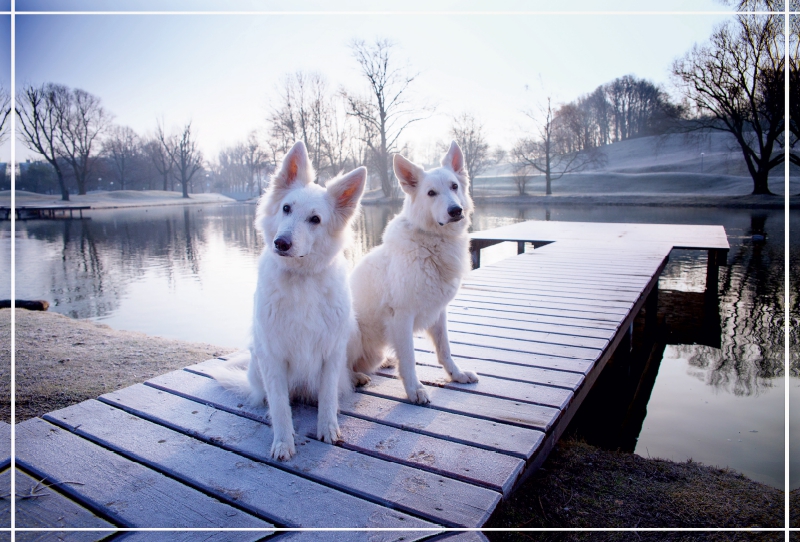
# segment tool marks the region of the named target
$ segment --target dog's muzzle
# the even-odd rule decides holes
[[[290,239],[286,237],[281,236],[274,239],[274,246],[277,253],[282,256],[288,256],[287,252],[291,249],[292,243]]]
[[[459,206],[454,206],[448,207],[448,214],[450,217],[448,223],[453,222],[461,221],[464,217],[463,213],[463,209]]]

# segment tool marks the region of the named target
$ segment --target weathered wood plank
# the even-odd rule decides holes
[[[612,273],[602,274],[586,274],[561,268],[557,271],[540,268],[536,269],[508,270],[490,266],[486,267],[472,270],[468,277],[480,280],[486,279],[502,281],[507,280],[516,283],[523,283],[530,282],[534,277],[544,283],[559,284],[578,286],[590,284],[600,287],[611,288],[615,287],[637,289],[647,282],[645,276],[635,276],[617,275]]]
[[[459,363],[463,368],[481,366],[480,372],[500,377],[507,373],[510,368],[496,367],[494,362],[512,364],[515,370],[521,366],[532,368],[526,374],[524,380],[547,385],[558,386],[572,389],[581,380],[584,369],[588,370],[592,365],[593,360],[579,360],[575,358],[561,358],[540,354],[507,350],[457,343],[451,343],[451,350],[454,358],[465,360]],[[415,338],[414,342],[418,362],[422,359],[419,355],[424,352],[432,353],[433,348],[427,340]],[[425,361],[431,366],[434,363]],[[491,361],[490,365],[484,364]]]
[[[98,542],[102,540],[116,540],[121,540],[121,538],[114,537],[116,533],[112,531],[25,531],[15,530],[15,542]]]
[[[455,317],[466,316],[477,319],[489,318],[497,321],[499,326],[508,321],[507,327],[522,326],[530,325],[534,327],[538,325],[554,326],[558,329],[562,329],[564,334],[572,334],[574,329],[578,329],[573,333],[581,333],[585,329],[593,330],[602,338],[612,338],[619,323],[608,321],[536,314],[523,311],[511,311],[505,310],[501,307],[485,308],[476,306],[464,307],[450,304],[448,308],[448,315]]]
[[[455,323],[478,325],[490,322],[492,327],[514,330],[534,331],[564,335],[570,337],[589,337],[607,341],[613,337],[615,328],[609,328],[589,327],[572,324],[565,324],[564,322],[554,323],[545,317],[527,320],[518,318],[512,318],[508,316],[519,316],[512,314],[498,314],[498,310],[491,314],[482,309],[468,310],[457,308],[448,308],[448,326]]]
[[[466,384],[449,381],[444,370],[440,367],[417,365],[417,375],[422,383],[466,392],[541,405],[560,409],[566,406],[572,396],[572,392],[566,389],[539,385],[531,383],[503,379],[483,374],[479,382]],[[399,378],[396,368],[392,367],[382,367],[376,373],[391,378]]]
[[[529,340],[523,340],[461,332],[454,330],[448,332],[452,351],[456,353],[456,345],[462,345],[491,348],[502,350],[519,352],[529,354],[539,354],[548,356],[578,359],[594,361],[603,349],[594,347],[571,346],[563,344]],[[428,340],[420,337],[415,337],[415,342]]]
[[[272,525],[195,490],[137,463],[124,459],[110,451],[36,417],[16,425],[16,461],[35,476],[48,479],[49,483],[59,483],[61,491],[95,511],[102,511],[104,516],[123,526],[140,527],[248,527],[270,529]]]
[[[463,287],[459,292],[459,296],[469,296],[482,299],[486,298],[505,303],[519,300],[534,303],[534,306],[561,308],[567,308],[578,311],[595,311],[600,310],[614,314],[627,314],[633,302],[625,302],[590,300],[582,300],[564,297],[551,296],[546,298],[534,294],[501,292],[492,290]]]
[[[540,285],[535,281],[531,284],[526,286],[510,284],[499,284],[482,281],[473,280],[462,283],[461,289],[491,292],[506,296],[523,295],[529,297],[537,297],[548,300],[556,300],[568,302],[574,301],[595,304],[610,304],[614,306],[626,306],[637,298],[638,291],[616,289],[594,290],[585,289],[577,290],[561,286],[547,285]]]
[[[15,499],[16,515],[16,528],[114,528],[113,524],[97,516],[92,512],[53,489],[46,487],[48,482],[36,480],[17,468],[15,475],[16,495],[42,495],[38,497],[24,499],[19,497]],[[86,538],[71,538],[71,540],[97,540],[109,535],[107,532],[101,535],[93,534]]]
[[[262,540],[268,540],[272,542],[282,542],[286,540],[289,533],[272,535],[268,533],[237,531],[216,532],[210,531],[190,531],[186,532],[176,531],[138,531],[124,533],[119,538],[115,538],[114,542],[120,541],[129,542],[258,542]]]
[[[341,489],[353,494],[433,521],[460,526],[477,526],[488,518],[500,498],[499,493],[444,477],[323,443],[298,434],[298,454],[288,461],[278,462],[269,457],[269,447],[272,441],[272,429],[266,423],[266,408],[261,409],[258,416],[244,417],[227,411],[216,401],[205,399],[211,406],[196,403],[180,395],[172,386],[203,391],[240,406],[239,414],[248,414],[240,400],[224,390],[212,379],[177,370],[170,378],[158,377],[147,383],[160,394],[146,394],[144,389],[139,393],[148,400],[141,400],[133,393],[120,391],[105,395],[101,399],[136,414],[192,436],[259,461],[279,466],[291,472]],[[409,492],[407,488],[416,488],[416,492]]]
[[[460,332],[480,336],[484,336],[518,340],[529,342],[537,342],[565,346],[571,346],[595,349],[604,349],[609,339],[600,339],[578,335],[569,335],[557,332],[524,330],[496,326],[493,320],[486,318],[474,323],[454,321],[448,321],[448,332]]]
[[[540,431],[513,426],[508,426],[485,420],[421,407],[403,402],[361,393],[354,393],[340,399],[340,412],[349,415],[414,432],[520,457],[527,460],[539,444],[544,434]],[[161,386],[192,399],[213,405],[231,412],[248,416],[259,413],[256,419],[263,420],[266,416],[266,410],[248,406],[230,393],[225,393],[216,385],[209,385],[207,381],[191,380],[180,376],[177,371],[149,381],[149,385]],[[186,367],[186,372],[203,374],[207,368],[217,363],[217,359]]]
[[[487,538],[481,531],[465,531],[463,532],[450,532],[446,534],[438,536],[429,542],[488,542]]]
[[[47,414],[45,419],[146,465],[163,472],[222,500],[233,503],[250,513],[288,527],[376,528],[434,527],[429,523],[302,478],[258,461],[250,461],[232,452],[206,443],[95,400],[90,400]],[[132,389],[120,390],[116,395],[142,393],[148,389],[143,385],[137,385]],[[262,450],[268,450],[271,441],[261,443]]]
[[[529,301],[497,300],[492,300],[488,298],[459,293],[448,306],[468,309],[479,308],[496,310],[534,315],[568,317],[583,321],[591,319],[617,324],[621,318],[621,314],[597,311],[565,309],[561,306],[553,307],[545,307]]]
[[[426,388],[431,401],[426,407],[482,418],[488,420],[548,431],[559,415],[558,409],[492,397],[466,393],[454,390],[427,386]],[[399,380],[373,375],[371,382],[362,388],[362,393],[373,394],[401,401],[408,401],[403,384]]]
[[[7,468],[11,462],[11,427],[8,423],[0,422],[0,470]]]
[[[583,375],[592,367],[592,363],[584,360],[570,360],[563,358],[539,359],[543,366],[526,365],[481,359],[453,356],[453,360],[463,369],[474,371],[480,375],[490,376],[508,381],[509,380],[572,390],[583,380]],[[418,366],[424,366],[433,367],[440,371],[444,370],[437,360],[436,355],[432,351],[414,350]],[[575,361],[575,365],[567,367],[558,361]]]
[[[2,495],[7,496],[0,499],[0,528],[11,528],[11,504],[14,500],[10,498],[11,492],[11,469],[7,469],[0,474],[0,491]]]

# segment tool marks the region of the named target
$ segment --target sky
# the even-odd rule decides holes
[[[633,1],[584,2],[576,0],[558,6],[565,13],[463,13],[469,9],[482,9],[479,2],[407,1],[393,13],[374,13],[374,1],[294,2],[235,0],[224,2],[201,0],[191,3],[191,9],[217,11],[223,6],[234,13],[54,13],[46,10],[187,10],[188,1],[102,0],[16,0],[16,86],[54,82],[83,89],[98,96],[117,124],[129,126],[141,135],[152,133],[159,118],[170,130],[190,120],[207,158],[247,137],[251,130],[262,129],[278,84],[285,74],[300,70],[321,72],[331,89],[366,90],[348,45],[352,39],[388,38],[396,43],[396,58],[420,74],[411,89],[413,99],[436,105],[436,114],[408,129],[406,139],[418,149],[447,139],[452,116],[467,110],[483,122],[490,144],[508,147],[531,127],[520,112],[534,107],[549,95],[557,103],[568,102],[619,76],[631,74],[670,88],[670,65],[696,43],[706,42],[716,25],[730,18],[727,6],[712,0],[658,2],[648,5],[679,13],[654,13]],[[553,9],[549,3],[505,0],[491,9],[515,10]],[[10,64],[0,61],[0,83],[10,87]],[[0,18],[0,40],[9,36],[9,17]],[[17,144],[17,160],[36,156]],[[618,13],[633,9],[646,11],[632,14]],[[321,14],[313,10],[334,10],[338,12]]]

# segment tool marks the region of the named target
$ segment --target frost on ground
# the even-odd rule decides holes
[[[201,343],[193,343],[145,335],[141,333],[115,330],[105,325],[83,320],[75,320],[57,313],[20,310],[16,311],[16,421],[19,422],[120,388],[139,383],[158,375],[232,352],[236,349]],[[0,314],[0,349],[4,357],[0,362],[0,419],[10,422],[10,309],[1,309]]]

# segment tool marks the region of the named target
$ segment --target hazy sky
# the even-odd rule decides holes
[[[484,121],[491,143],[509,146],[527,126],[520,112],[550,94],[556,102],[569,101],[617,77],[630,73],[668,86],[670,64],[697,42],[705,42],[715,26],[727,18],[724,5],[709,0],[658,2],[659,9],[713,11],[719,13],[643,14],[263,14],[16,14],[16,84],[54,82],[84,89],[100,97],[119,125],[128,125],[141,134],[153,131],[157,118],[164,118],[168,129],[192,119],[203,150],[212,157],[223,147],[245,138],[250,130],[262,128],[276,85],[286,73],[301,70],[322,72],[330,88],[364,88],[347,44],[354,38],[388,37],[397,43],[397,57],[421,73],[413,88],[413,96],[437,105],[437,115],[416,125],[406,133],[418,148],[446,138],[451,114],[470,111]],[[191,3],[194,9],[285,9],[288,5],[297,10],[331,9],[329,2],[256,2],[243,0],[225,3],[207,1]],[[108,0],[16,0],[16,10],[110,9]],[[583,3],[574,1],[558,9],[620,11],[645,8],[632,1]],[[182,9],[188,1],[151,2],[124,0],[113,3],[115,9]],[[406,2],[396,9],[454,9],[454,1]],[[508,2],[492,5],[492,9],[548,9],[546,2]],[[338,9],[359,10],[370,4],[356,1],[335,4]],[[0,37],[9,36],[8,17],[0,25]],[[459,9],[482,9],[475,3],[457,3]],[[31,155],[18,144],[18,160]],[[0,62],[1,74],[9,74],[8,65]]]

